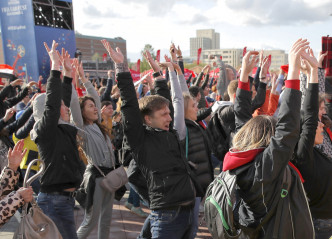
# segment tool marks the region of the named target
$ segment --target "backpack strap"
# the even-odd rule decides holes
[[[275,226],[274,224],[273,235],[273,239],[277,238],[280,224],[280,219],[282,210],[283,200],[288,194],[289,189],[291,184],[291,174],[290,170],[288,166],[286,166],[283,176],[283,180],[281,190],[281,198],[277,197],[277,200],[274,200],[269,211],[261,222],[257,227],[254,232],[256,233],[257,232],[262,228],[264,224],[272,218],[272,216],[276,215]]]

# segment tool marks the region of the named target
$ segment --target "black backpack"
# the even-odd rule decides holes
[[[206,198],[204,206],[204,214],[207,226],[211,234],[213,239],[236,239],[240,237],[242,231],[234,218],[235,212],[241,202],[237,196],[236,191],[236,175],[231,173],[230,171],[226,171],[220,173],[209,186],[206,193]],[[281,186],[281,198],[277,197],[272,203],[271,209],[269,211],[256,229],[249,229],[251,236],[258,232],[263,225],[274,215],[280,217],[281,211],[282,199],[286,197],[291,183],[291,174],[290,170],[287,166],[284,172],[283,182]],[[275,229],[279,228],[279,224],[275,224]]]
[[[219,108],[212,116],[208,124],[207,129],[211,150],[213,154],[217,157],[219,161],[223,161],[225,155],[229,150],[232,137],[231,134],[233,129],[235,131],[235,114],[231,115],[232,108],[227,108],[233,106],[226,105]],[[228,111],[227,115],[221,116],[223,109]],[[224,119],[227,122],[223,122]],[[225,124],[226,125],[222,125],[222,123]]]

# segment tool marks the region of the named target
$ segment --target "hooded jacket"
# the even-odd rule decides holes
[[[224,161],[224,166],[223,170],[229,170],[237,175],[238,194],[241,199],[237,212],[238,216],[238,223],[243,230],[243,234],[250,238],[272,238],[276,232],[279,239],[288,238],[301,239],[306,238],[314,239],[314,234],[313,225],[301,179],[295,169],[287,164],[291,158],[294,148],[297,142],[300,130],[300,112],[301,92],[298,90],[296,81],[286,82],[285,98],[282,103],[279,114],[275,134],[271,139],[270,144],[264,149],[257,149],[241,152],[232,151],[226,154]],[[275,197],[281,197],[281,187],[283,180],[283,174],[286,167],[289,167],[291,172],[291,184],[287,196],[283,199],[280,219],[273,216],[263,226],[256,234],[250,234],[260,223],[271,208],[271,205]],[[234,108],[237,131],[252,117],[250,107],[251,97],[251,93],[242,86],[238,88]],[[277,230],[274,234],[275,225],[279,224]]]

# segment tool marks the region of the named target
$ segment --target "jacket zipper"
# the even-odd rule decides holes
[[[290,215],[292,230],[292,238],[295,239],[294,231],[294,227],[292,215],[290,207],[290,203],[288,198],[288,207]]]
[[[303,195],[304,195],[307,207],[307,209],[309,213],[311,223],[312,227],[313,235],[313,239],[315,238],[315,231],[312,218],[308,202],[305,192],[303,185],[303,183],[300,183],[302,188]]]

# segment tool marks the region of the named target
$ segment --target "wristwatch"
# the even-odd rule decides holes
[[[153,78],[158,78],[156,77],[162,76],[162,72],[160,70],[159,72],[155,72],[152,74]]]

